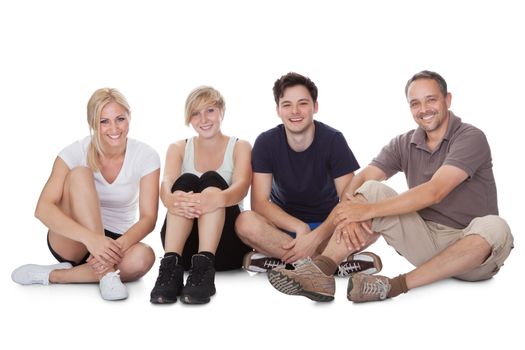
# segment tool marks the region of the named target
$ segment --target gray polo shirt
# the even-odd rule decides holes
[[[450,111],[450,119],[447,132],[439,145],[432,151],[426,146],[426,134],[424,130],[419,128],[398,136],[391,140],[370,164],[383,170],[388,178],[400,171],[404,172],[408,183],[408,187],[412,188],[428,181],[442,165],[449,165],[457,167],[463,170],[468,174],[468,178],[451,192],[439,203],[418,211],[423,219],[460,229],[466,227],[472,219],[491,214],[498,215],[497,196],[497,191],[492,169],[492,161],[490,149],[486,138],[482,131],[471,125],[464,123]]]

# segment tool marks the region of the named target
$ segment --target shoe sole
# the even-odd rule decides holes
[[[191,295],[186,294],[182,294],[180,298],[181,302],[182,302],[189,305],[194,304],[196,305],[209,303],[211,299],[210,297],[216,294],[216,289],[214,288],[210,296],[202,299],[192,297]]]
[[[275,271],[271,270],[268,273],[268,278],[273,287],[282,293],[289,295],[294,295],[303,296],[308,298],[314,301],[321,302],[325,302],[332,301],[335,297],[332,295],[325,294],[304,290],[301,284],[292,279],[287,276]]]
[[[176,302],[177,301],[176,297],[175,299],[166,298],[161,296],[162,297],[150,298],[150,302],[153,304],[161,305],[164,304],[172,304]]]

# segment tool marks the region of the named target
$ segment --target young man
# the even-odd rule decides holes
[[[277,113],[283,123],[259,135],[253,147],[252,156],[253,175],[251,193],[251,211],[242,212],[236,223],[236,230],[242,241],[254,248],[256,252],[247,253],[244,260],[244,267],[248,270],[260,272],[317,255],[324,247],[334,231],[333,221],[325,221],[333,208],[338,204],[341,193],[350,182],[359,166],[342,133],[320,122],[314,120],[314,114],[318,112],[317,86],[308,78],[296,73],[289,73],[276,80],[273,89]],[[372,253],[362,253],[351,257],[342,265],[340,273],[345,275],[357,271],[377,272],[382,267],[379,258]]]
[[[340,261],[344,255],[344,251],[358,247],[367,239],[367,234],[353,229],[359,223],[372,219],[372,226],[368,233],[376,232],[382,235],[388,243],[417,268],[410,272],[392,279],[382,276],[354,275],[349,281],[347,292],[348,299],[355,302],[364,302],[394,297],[411,289],[450,277],[471,281],[489,279],[497,273],[513,247],[513,238],[507,223],[498,216],[496,187],[493,174],[490,149],[485,136],[479,129],[464,123],[450,111],[451,97],[445,81],[438,73],[423,71],[416,74],[407,82],[405,91],[411,112],[418,128],[393,139],[368,166],[355,176],[345,192],[345,199],[331,213],[337,231],[321,256],[327,264],[319,266],[322,272],[306,276],[302,271],[313,267],[306,265],[292,272],[280,270],[269,276],[271,283],[278,289],[288,294],[297,294],[282,287],[286,281],[301,286],[326,283],[335,269],[335,262]],[[390,188],[380,182],[390,177],[402,170],[406,176],[409,190],[399,195]],[[314,288],[309,293],[318,293]]]

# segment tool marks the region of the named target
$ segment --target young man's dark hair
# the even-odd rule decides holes
[[[309,92],[311,96],[314,103],[318,102],[317,101],[318,91],[317,87],[314,82],[307,77],[300,74],[294,72],[290,72],[276,80],[273,87],[273,92],[275,101],[278,106],[279,102],[279,99],[284,96],[284,92],[287,88],[298,85],[303,85]]]

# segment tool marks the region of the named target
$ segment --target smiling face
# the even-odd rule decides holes
[[[287,132],[294,134],[302,134],[314,127],[313,120],[313,116],[316,112],[317,114],[318,106],[317,102],[314,102],[307,88],[302,85],[295,85],[285,89],[282,97],[280,97],[277,107],[277,114],[281,119]]]
[[[210,138],[215,136],[220,133],[222,121],[223,117],[222,112],[217,106],[213,105],[208,105],[201,109],[192,111],[190,117],[190,123],[199,136],[205,138]]]
[[[126,145],[129,128],[130,117],[128,111],[121,105],[114,101],[112,101],[105,105],[100,114],[99,134],[101,145],[104,150],[121,147]]]
[[[423,78],[413,81],[409,86],[407,92],[407,98],[411,112],[416,123],[429,135],[435,135],[441,138],[445,133],[448,125],[449,115],[448,110],[451,104],[451,93],[443,95],[436,80]]]

